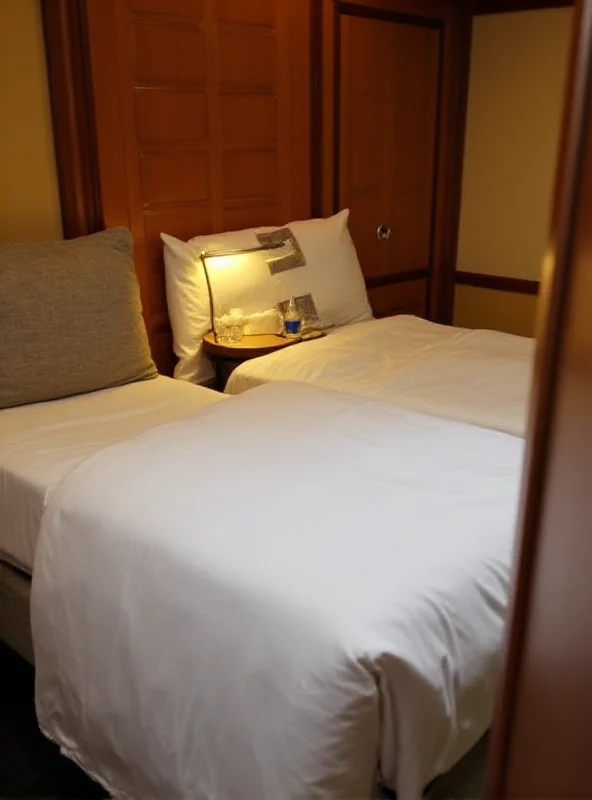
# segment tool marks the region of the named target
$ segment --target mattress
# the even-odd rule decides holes
[[[188,416],[224,396],[207,389],[160,376],[155,379],[61,400],[18,407],[0,411],[0,558],[29,573],[32,569],[37,538],[43,510],[58,482],[84,459],[106,446],[133,436],[156,425]]]
[[[525,434],[534,350],[534,340],[494,331],[464,329],[436,324],[413,316],[401,315],[379,320],[373,320],[337,329],[321,339],[305,342],[241,364],[232,374],[226,389],[229,394],[237,394],[265,383],[289,380],[349,393],[448,419],[466,422],[520,436]]]

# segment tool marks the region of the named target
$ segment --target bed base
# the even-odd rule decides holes
[[[0,638],[30,664],[34,664],[34,655],[31,630],[30,609],[31,577],[17,568],[0,561]]]

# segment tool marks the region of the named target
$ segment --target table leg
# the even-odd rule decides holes
[[[220,392],[224,392],[225,386],[225,371],[222,359],[217,358],[214,360],[215,372],[215,380],[216,390]]]

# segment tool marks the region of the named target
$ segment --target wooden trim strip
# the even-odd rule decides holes
[[[323,209],[323,188],[322,184],[323,164],[323,90],[323,13],[322,0],[312,0],[311,15],[311,113],[310,117],[311,129],[311,156],[310,160],[311,178],[311,213],[313,217],[321,217]]]
[[[345,2],[338,0],[337,5],[337,13],[340,14],[374,19],[384,21],[401,23],[424,27],[439,29],[444,29],[444,21],[440,19],[373,7],[366,6],[362,6],[352,2]]]
[[[86,5],[85,0],[42,0],[42,13],[58,178],[60,193],[63,233],[66,238],[92,233],[103,227],[92,87],[89,58],[89,46],[87,34]]]
[[[366,279],[366,289],[377,289],[383,287],[410,281],[424,279],[428,277],[430,272],[428,268],[423,268],[419,269],[373,277]]]
[[[439,132],[444,141],[438,203],[439,209],[439,227],[442,232],[438,233],[439,244],[435,249],[433,262],[434,267],[429,292],[428,318],[443,323],[452,324],[454,304],[455,268],[457,256],[460,220],[462,183],[464,163],[472,39],[472,17],[461,4],[453,3],[445,34],[444,45],[446,51],[445,60],[448,99],[445,103],[444,125]]]
[[[574,5],[574,0],[473,0],[473,5],[471,11],[472,15],[478,15],[509,12],[550,9],[551,8],[569,7]]]
[[[338,3],[333,3],[333,10],[332,32],[333,40],[333,150],[331,155],[333,174],[333,202],[332,213],[339,211],[340,185],[341,121],[341,19]]]
[[[446,96],[447,62],[447,54],[445,28],[443,27],[438,30],[438,68],[437,83],[436,112],[433,147],[433,168],[430,219],[429,265],[438,265],[437,252],[442,239],[439,235],[439,229],[441,205],[440,187],[445,181],[442,164],[447,142],[444,126],[446,106],[449,107],[451,103],[451,98]],[[431,312],[432,300],[432,291],[438,292],[438,271],[435,269],[436,277],[431,286],[428,295],[428,307]]]
[[[538,295],[540,287],[540,282],[533,280],[461,271],[455,272],[455,283],[457,284],[508,292],[530,295]]]

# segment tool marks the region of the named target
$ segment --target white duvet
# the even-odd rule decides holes
[[[156,378],[68,398],[0,410],[0,558],[27,572],[31,572],[44,507],[54,488],[68,472],[90,455],[115,442],[126,439],[151,427],[196,413],[201,407],[225,398],[219,393],[162,376]]]
[[[476,742],[490,724],[508,589],[523,441],[519,438],[298,384],[277,384],[259,389],[105,449],[74,470],[54,492],[44,515],[33,577],[32,618],[36,667],[36,704],[41,728],[115,796],[144,800],[360,800],[371,796],[376,779],[397,790],[399,800],[415,800],[430,779],[449,768]]]
[[[233,395],[265,383],[284,380],[299,381],[326,388],[355,394],[450,419],[460,420],[521,436],[525,434],[534,350],[534,340],[490,330],[471,330],[436,324],[413,316],[402,315],[334,329],[324,338],[299,344],[241,364],[230,377],[226,391]]]

